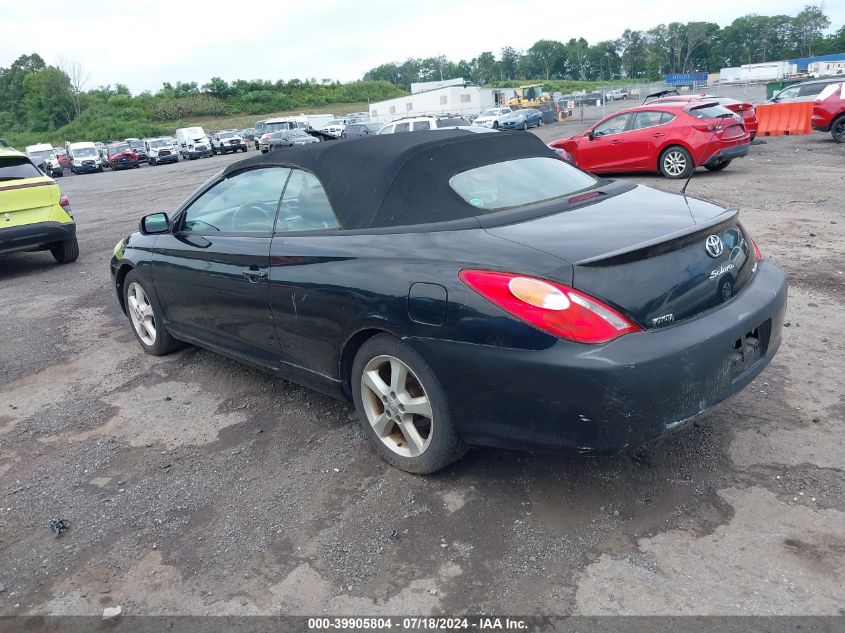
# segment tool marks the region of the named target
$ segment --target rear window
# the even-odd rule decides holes
[[[437,127],[467,126],[471,124],[464,117],[453,117],[451,118],[442,118],[437,120]]]
[[[528,205],[563,197],[594,186],[597,182],[595,178],[570,166],[557,158],[545,157],[530,157],[509,161],[501,162],[472,169],[453,176],[449,182],[452,189],[468,203],[482,211],[493,211]]]
[[[725,107],[717,105],[705,107],[694,107],[687,110],[688,114],[699,119],[706,119],[715,118],[723,116],[733,116],[734,113]]]
[[[112,146],[107,149],[108,153],[110,156],[119,154],[130,150],[130,147],[127,143],[122,145]]]
[[[27,157],[5,157],[0,159],[0,182],[39,177],[44,175],[37,169]]]

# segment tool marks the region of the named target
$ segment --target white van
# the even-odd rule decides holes
[[[104,165],[98,149],[93,142],[67,142],[65,146],[70,162],[70,168],[72,173],[76,174],[85,173],[102,172]]]
[[[25,152],[32,162],[38,166],[43,164],[45,173],[49,176],[54,178],[63,176],[63,169],[58,160],[53,147],[49,144],[44,143],[27,146]]]
[[[148,164],[152,166],[163,163],[174,163],[179,161],[179,154],[174,148],[169,137],[157,137],[155,138],[148,138],[143,140],[145,150],[148,157]]]
[[[208,157],[212,156],[212,148],[210,140],[202,127],[188,127],[176,129],[176,137],[179,151],[183,158],[192,160],[199,157]]]

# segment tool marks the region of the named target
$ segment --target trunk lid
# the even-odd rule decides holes
[[[698,199],[638,186],[629,191],[587,206],[515,224],[488,228],[491,234],[553,255],[572,263],[574,271],[571,285],[622,311],[645,328],[659,327],[691,317],[725,301],[738,292],[749,280],[755,263],[753,250],[738,223],[738,212]]]
[[[29,224],[49,221],[54,206],[58,201],[58,187],[53,181],[43,177],[32,178],[4,181],[0,181],[0,229]]]

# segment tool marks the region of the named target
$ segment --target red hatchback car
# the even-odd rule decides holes
[[[752,141],[755,139],[758,128],[758,120],[756,114],[756,110],[753,104],[726,97],[720,97],[711,95],[701,94],[699,95],[675,95],[665,96],[647,103],[653,104],[656,103],[699,103],[703,102],[716,103],[738,114],[742,117],[744,127],[749,134]]]
[[[840,143],[845,142],[845,83],[840,84],[832,84],[826,87],[814,101],[811,122],[813,129],[824,132],[830,132],[833,140]]]
[[[711,102],[701,103],[654,103],[623,110],[608,116],[582,134],[552,142],[549,147],[567,152],[571,162],[583,170],[596,173],[647,172],[656,171],[669,178],[684,178],[689,176],[696,167],[703,166],[712,171],[720,171],[729,165],[733,159],[747,154],[750,144],[750,136],[738,115],[723,107]]]

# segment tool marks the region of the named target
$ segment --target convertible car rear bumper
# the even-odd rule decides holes
[[[672,326],[626,335],[604,345],[583,345],[560,340],[547,350],[531,351],[420,338],[405,339],[428,361],[447,393],[450,408],[466,442],[511,448],[569,450],[581,453],[610,454],[640,445],[684,424],[744,388],[769,363],[779,347],[787,299],[785,274],[771,262],[761,262],[753,280],[735,297],[716,308]]]

